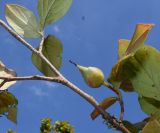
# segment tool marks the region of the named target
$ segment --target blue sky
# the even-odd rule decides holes
[[[74,0],[73,4],[66,16],[54,24],[46,28],[46,33],[56,35],[62,42],[64,47],[63,58],[63,64],[61,70],[62,73],[70,80],[85,91],[93,96],[99,101],[114,94],[105,88],[103,87],[96,89],[90,89],[84,82],[80,74],[67,60],[71,59],[82,65],[89,66],[95,66],[101,68],[106,76],[106,78],[109,74],[113,64],[115,64],[117,59],[117,41],[120,39],[130,39],[134,31],[135,25],[138,23],[153,23],[156,25],[151,32],[146,43],[149,44],[159,49],[160,39],[160,8],[159,10],[160,0],[125,0],[121,1],[115,0]],[[94,121],[91,120],[89,115],[93,108],[80,97],[69,89],[63,86],[58,84],[40,81],[24,81],[18,83],[10,88],[10,91],[19,99],[18,121],[17,125],[13,124],[4,117],[0,118],[0,132],[3,133],[9,128],[13,129],[19,133],[39,133],[40,120],[45,117],[50,117],[54,120],[68,120],[74,127],[76,133],[114,133],[115,131],[107,128],[103,123],[102,119],[98,118]],[[0,60],[10,68],[16,70],[19,76],[41,74],[32,64],[30,57],[32,53],[24,47],[3,29],[0,26],[0,36],[1,40],[0,47]],[[140,106],[137,102],[137,93],[131,93],[127,94],[123,92],[123,96],[125,104],[125,119],[129,120],[136,123],[147,116],[140,110]],[[37,15],[36,5],[37,7],[37,0],[0,0],[0,19],[5,20],[4,13],[4,5],[7,3],[16,3],[24,6],[33,11]],[[107,111],[112,114],[119,115],[119,105],[117,103]],[[26,40],[36,47],[39,41],[39,40]],[[83,16],[85,16],[85,20],[82,20]]]

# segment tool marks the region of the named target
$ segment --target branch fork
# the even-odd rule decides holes
[[[38,76],[34,75],[36,76],[17,77],[0,77],[0,79],[4,79],[4,80],[0,85],[0,87],[4,85],[6,82],[22,80],[43,80],[55,82],[60,83],[67,87],[68,87],[73,91],[79,95],[89,103],[95,108],[99,111],[103,118],[107,121],[114,127],[118,130],[124,133],[131,133],[120,121],[113,119],[113,117],[107,112],[100,107],[97,105],[99,105],[97,101],[91,96],[85,92],[83,91],[71,82],[64,77],[47,59],[42,53],[42,49],[44,40],[44,37],[42,37],[42,38],[39,50],[36,50],[32,45],[27,42],[11,28],[7,25],[4,21],[0,20],[0,25],[5,29],[17,40],[26,47],[32,52],[35,54],[45,62],[50,68],[58,77],[53,78],[53,77]]]

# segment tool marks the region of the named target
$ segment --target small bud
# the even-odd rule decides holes
[[[89,86],[93,88],[97,88],[101,86],[104,82],[104,75],[103,73],[99,68],[95,67],[86,67],[78,65],[75,63],[71,61],[70,62],[76,66],[78,68],[82,75],[84,79],[84,80],[88,85]]]

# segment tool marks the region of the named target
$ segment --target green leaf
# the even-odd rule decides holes
[[[122,122],[125,127],[132,133],[138,133],[139,132],[138,128],[133,125],[133,124],[128,121],[125,120]]]
[[[56,21],[66,14],[66,13],[69,9],[72,3],[72,0],[39,0],[38,3],[38,11],[40,18],[40,24],[42,29],[49,24],[50,24]]]
[[[129,70],[125,70],[125,69],[132,68],[132,63],[125,65],[122,64],[126,64],[126,60],[133,60],[130,62],[136,62],[131,58],[133,57],[127,55],[132,54],[134,54],[140,47],[144,46],[144,42],[146,39],[149,32],[153,26],[153,24],[138,24],[136,27],[135,32],[131,40],[132,41],[123,39],[119,40],[118,51],[118,59],[119,59],[117,64],[113,66],[112,71],[109,77],[108,76],[108,81],[114,85],[115,84],[120,84],[120,88],[124,90],[124,91],[131,92],[134,90],[133,87],[132,83],[130,79],[130,77],[133,73],[132,74]],[[128,71],[131,74],[130,76],[128,73]],[[129,59],[126,59],[127,58]],[[126,68],[123,68],[124,67]]]
[[[136,72],[136,76],[130,80],[132,80],[132,82],[133,86],[135,90],[136,91],[143,96],[146,97],[152,98],[157,100],[160,101],[160,55],[159,50],[158,52],[155,48],[148,46],[146,46],[140,49],[135,53],[134,57],[135,61],[136,59],[137,67],[132,69],[132,71],[137,71],[135,70],[139,68],[139,72]]]
[[[45,38],[42,50],[42,52],[47,59],[59,70],[61,66],[62,62],[62,55],[63,47],[61,43],[55,36],[50,35],[46,38]],[[49,76],[52,77],[57,75],[53,72],[52,71],[48,66],[48,65],[41,60],[38,56],[33,53],[32,54],[32,61],[35,66],[46,76]]]
[[[138,48],[144,45],[144,41],[145,41],[149,32],[152,28],[154,25],[152,24],[137,24],[134,34],[128,47],[126,51],[126,55],[130,54],[131,52],[135,52]]]
[[[17,107],[14,107],[10,108],[8,112],[7,119],[11,120],[12,122],[17,123]]]
[[[139,102],[141,107],[143,111],[149,115],[152,115],[156,113],[156,112],[160,112],[160,102],[154,99],[145,97],[139,96]]]
[[[123,83],[122,82],[123,80],[124,82],[126,78],[130,80],[133,86],[134,90],[144,97],[147,97],[155,99],[159,101],[160,101],[160,53],[154,48],[150,46],[144,46],[140,48],[133,54],[131,54],[127,56],[121,60],[113,67],[112,72],[108,80],[112,83],[117,82]]]
[[[118,58],[119,60],[126,56],[126,51],[130,43],[130,40],[120,39],[118,42]],[[126,78],[124,81],[123,80],[120,86],[120,88],[124,90],[125,91],[129,92],[133,91],[133,87],[131,81],[130,80]]]
[[[135,61],[132,59],[134,59],[133,55],[128,55],[130,56],[125,56],[123,59],[119,60],[117,64],[113,66],[111,73],[108,78],[107,80],[114,86],[115,86],[119,85],[122,90],[123,88],[123,90],[128,92],[129,91],[133,91],[133,88],[130,78],[135,75],[134,71],[131,71],[129,70],[133,68],[131,67],[135,67],[131,64],[133,63],[127,63],[128,60]]]
[[[41,34],[39,28],[39,24],[36,18],[32,12],[25,8],[21,6],[13,4],[7,4],[6,7],[6,11],[5,9],[6,13],[5,16],[7,20],[7,21],[12,28],[20,35],[27,38],[37,38],[41,36]]]
[[[159,133],[160,131],[160,123],[155,119],[150,121],[149,121],[145,126],[142,131],[142,133]]]
[[[0,92],[0,113],[1,115],[5,115],[10,121],[11,119],[11,121],[16,123],[17,121],[17,109],[18,101],[14,95],[8,92]]]
[[[10,69],[6,68],[6,67],[0,60],[0,76],[3,77],[16,77],[17,73],[16,75],[16,72]],[[0,87],[0,90],[5,90],[9,88],[7,87],[9,87],[16,83],[16,81],[10,81],[12,82],[7,82],[4,84],[2,84],[4,85]],[[2,79],[0,79],[0,86],[4,80]]]
[[[117,100],[117,98],[115,97],[109,97],[105,99],[99,104],[99,108],[100,107],[105,110],[106,109],[113,105]],[[94,109],[91,114],[91,117],[93,120],[97,118],[100,114],[98,110]]]

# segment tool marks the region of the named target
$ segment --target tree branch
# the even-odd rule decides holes
[[[38,51],[27,42],[19,35],[7,25],[4,21],[0,20],[0,25],[4,28],[15,38],[19,41],[32,52],[36,54],[41,60],[42,58],[42,61],[46,63],[50,68],[53,72],[55,72],[56,75],[57,73],[57,76],[62,76],[60,72],[52,65],[42,53]]]
[[[108,113],[104,111],[106,110],[104,110],[98,106],[98,102],[91,96],[83,91],[75,85],[68,80],[53,66],[46,58],[42,53],[38,51],[34,48],[20,36],[14,31],[6,24],[1,19],[0,21],[0,25],[6,29],[11,35],[19,41],[31,51],[44,61],[50,68],[50,69],[58,75],[61,79],[61,84],[62,84],[68,87],[75,92],[85,99],[89,103],[101,113],[102,117],[106,120],[114,127],[118,130],[124,133],[130,133],[130,132],[121,122],[117,122],[119,121],[115,119]]]
[[[123,121],[124,113],[124,105],[121,92],[119,92],[121,91],[116,89],[106,82],[104,82],[103,85],[110,89],[112,91],[117,94],[119,103],[121,108],[120,120]]]
[[[41,41],[39,47],[39,52],[42,53],[44,41],[45,39],[44,35],[42,35]]]
[[[0,76],[0,79],[3,79],[5,83],[6,82],[14,81],[27,80],[42,80],[55,82],[60,83],[62,82],[60,77],[49,77],[36,75],[35,76],[31,76],[17,77],[4,77]]]

